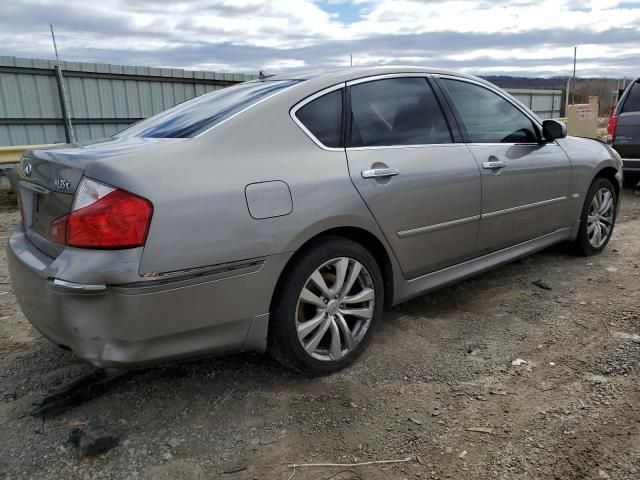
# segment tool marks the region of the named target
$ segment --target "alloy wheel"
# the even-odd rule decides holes
[[[365,336],[373,318],[375,302],[375,289],[370,275],[364,265],[353,258],[340,257],[325,262],[311,274],[301,291],[296,309],[296,326],[299,342],[308,355],[320,361],[338,361],[355,349]]]
[[[608,239],[612,229],[615,211],[614,197],[611,191],[606,188],[600,188],[594,195],[589,211],[587,221],[587,234],[590,244],[595,248],[600,248]]]

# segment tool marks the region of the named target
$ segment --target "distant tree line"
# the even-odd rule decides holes
[[[619,79],[611,78],[577,78],[574,91],[575,95],[575,99],[574,103],[588,103],[588,96],[598,96],[600,103],[600,108],[599,115],[604,116],[609,115],[611,108],[617,102],[618,94],[618,89],[624,85],[627,86],[630,80]],[[503,88],[526,88],[549,89],[559,89],[566,90],[567,86],[568,77],[551,77],[547,78],[525,77],[499,76],[483,76],[481,77]]]

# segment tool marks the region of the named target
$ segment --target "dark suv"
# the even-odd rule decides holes
[[[623,159],[623,163],[625,182],[626,186],[636,186],[640,178],[640,78],[637,78],[628,86],[622,95],[608,124],[607,140]]]

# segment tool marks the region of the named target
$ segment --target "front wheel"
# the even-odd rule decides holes
[[[575,248],[576,252],[582,255],[587,256],[598,254],[605,248],[609,241],[613,231],[617,212],[616,209],[618,204],[616,192],[611,182],[605,178],[597,178],[592,184],[586,196],[582,212],[579,232],[575,242]]]
[[[373,256],[358,243],[341,237],[328,237],[299,252],[285,272],[273,302],[269,330],[269,351],[281,363],[303,374],[314,376],[335,372],[352,363],[368,345],[382,312],[384,294],[381,271]]]

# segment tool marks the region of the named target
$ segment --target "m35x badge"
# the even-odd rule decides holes
[[[69,192],[70,190],[70,184],[67,180],[59,178],[54,180],[54,185],[56,189],[65,192]]]

